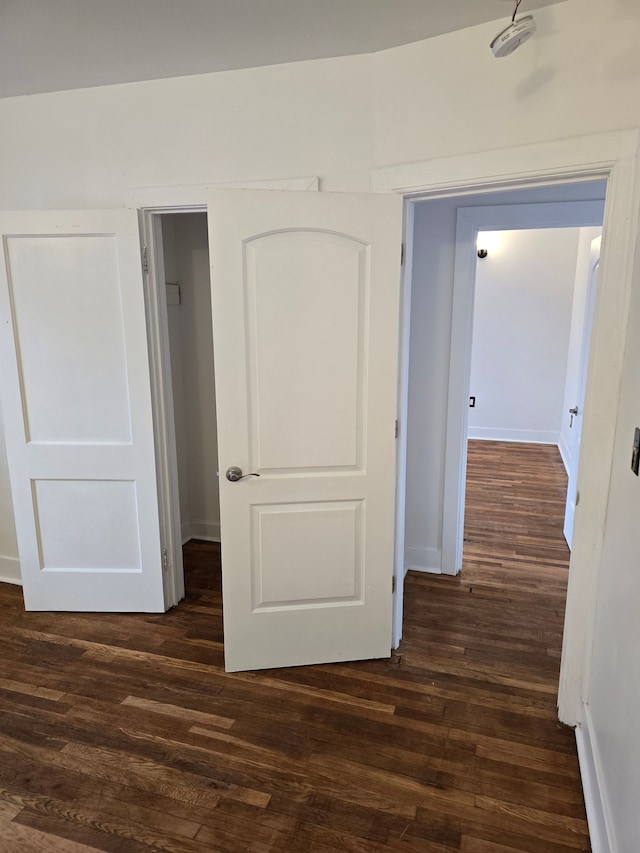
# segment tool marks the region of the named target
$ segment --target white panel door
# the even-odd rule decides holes
[[[27,610],[164,611],[148,354],[137,217],[133,210],[0,213],[0,228],[4,251],[0,268],[0,388],[25,602]]]
[[[210,190],[209,215],[220,478],[225,659],[229,671],[384,657],[390,655],[394,548],[395,441],[402,199],[396,196],[227,190]],[[224,474],[232,465],[252,475],[232,483]]]
[[[570,416],[572,429],[569,451],[568,482],[563,531],[568,547],[572,550],[575,513],[577,505],[579,456],[580,452],[589,357],[590,345],[592,333],[600,255],[601,238],[595,238],[591,244],[589,270],[582,336],[577,397],[575,404],[568,413],[564,413],[564,417]]]

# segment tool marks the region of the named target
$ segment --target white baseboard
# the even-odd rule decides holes
[[[192,538],[191,525],[191,521],[183,521],[181,524],[181,532],[182,546]]]
[[[22,585],[20,569],[20,564],[19,559],[5,556],[0,556],[0,582]]]
[[[566,472],[569,476],[569,455],[570,457],[569,449],[563,436],[561,435],[558,442],[558,447]]]
[[[220,542],[220,526],[219,522],[191,521],[190,526],[190,538],[195,538],[215,542]]]
[[[405,550],[405,559],[406,571],[410,570],[430,573],[441,574],[442,554],[440,549],[428,547],[407,547]]]
[[[560,436],[557,431],[519,430],[492,428],[475,428],[470,426],[468,430],[468,438],[474,440],[487,440],[511,442],[551,444],[558,444]]]
[[[611,825],[607,818],[608,811],[605,792],[602,781],[601,765],[588,706],[583,704],[582,715],[584,720],[577,726],[575,731],[581,777],[593,853],[615,853],[616,848],[611,829]]]

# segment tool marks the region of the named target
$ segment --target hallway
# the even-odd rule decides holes
[[[477,442],[470,447],[465,563],[461,579],[409,573],[406,586],[405,638],[399,652],[386,660],[250,673],[224,674],[218,546],[194,540],[185,547],[188,595],[179,607],[163,615],[24,614],[19,587],[1,586],[0,735],[0,851],[86,853],[91,850],[138,853],[155,849],[177,853],[344,853],[455,853],[563,853],[589,849],[573,732],[557,723],[555,709],[568,553],[560,532],[565,473],[554,448]]]

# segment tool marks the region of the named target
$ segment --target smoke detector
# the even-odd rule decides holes
[[[516,20],[516,14],[523,0],[515,0],[513,14],[509,25],[495,36],[490,46],[496,58],[501,58],[510,54],[531,37],[536,32],[536,25],[532,15],[529,15]]]

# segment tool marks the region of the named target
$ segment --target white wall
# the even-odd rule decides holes
[[[323,189],[366,190],[371,167],[561,139],[640,125],[640,7],[636,0],[568,0],[535,13],[539,31],[533,40],[505,60],[494,60],[487,45],[504,21],[484,25],[379,54],[3,100],[0,104],[0,205],[1,209],[121,206],[128,186],[200,183],[319,174]],[[640,743],[636,734],[639,644],[635,604],[638,600],[639,504],[638,481],[627,471],[631,425],[640,420],[637,369],[640,343],[634,325],[626,357],[627,373],[622,409],[610,415],[619,421],[619,445],[614,469],[605,542],[602,597],[597,619],[590,700],[604,783],[620,840],[619,851],[633,850],[639,833],[637,808]],[[433,495],[408,522],[415,542],[432,541],[439,524],[441,481],[429,468],[442,451],[443,396],[423,412],[418,397],[413,402],[414,432],[428,447],[408,489],[420,486]],[[448,343],[451,298],[445,284],[434,280],[435,307],[443,313],[426,316],[424,340],[416,340],[412,354],[442,368],[428,381],[438,394],[447,386],[441,345]],[[453,263],[453,245],[447,242],[447,223],[431,215],[432,234],[441,233],[445,242],[433,263],[444,268]],[[3,510],[0,539],[15,557],[11,515]],[[0,507],[7,507],[7,477],[0,470]],[[640,280],[636,280],[633,319],[640,324]],[[415,299],[419,310],[429,310],[426,283]],[[455,209],[449,215],[454,233]]]
[[[165,245],[165,263],[168,255],[174,274],[174,281],[180,285],[181,305],[168,308],[174,407],[183,541],[193,537],[220,540],[220,520],[218,482],[217,434],[207,224],[206,213],[189,213],[163,217],[163,238]]]
[[[494,60],[488,45],[504,22],[493,22],[376,54],[372,59],[376,115],[376,161],[380,164],[403,163],[521,145],[638,125],[640,121],[640,52],[638,48],[640,8],[636,0],[570,0],[535,12],[538,31],[529,43],[504,60]],[[527,3],[526,14],[535,10],[535,2]]]
[[[583,346],[587,346],[584,355],[588,356],[588,342],[584,342],[586,315],[586,303],[591,273],[591,242],[602,234],[602,229],[597,227],[585,227],[580,229],[575,275],[575,281],[567,362],[566,378],[562,409],[563,414],[558,444],[567,472],[573,463],[574,444],[569,409],[575,407],[580,401],[580,387]]]
[[[444,462],[448,389],[448,367],[451,338],[452,305],[457,209],[462,207],[590,200],[603,199],[606,187],[601,181],[518,191],[474,195],[469,197],[422,202],[415,205],[409,372],[409,403],[407,433],[406,549],[406,566],[420,570],[440,571],[442,543],[442,509],[444,482]]]
[[[196,184],[315,175],[323,176],[323,189],[367,189],[374,148],[372,94],[368,57],[347,57],[270,67],[5,99],[0,104],[0,120],[4,131],[0,140],[0,209],[100,207],[123,206],[127,187],[178,184]],[[13,169],[2,159],[13,151]]]
[[[561,426],[579,232],[579,228],[554,228],[501,231],[499,244],[477,263],[472,344],[470,394],[476,396],[476,406],[469,409],[469,438],[558,443]]]

